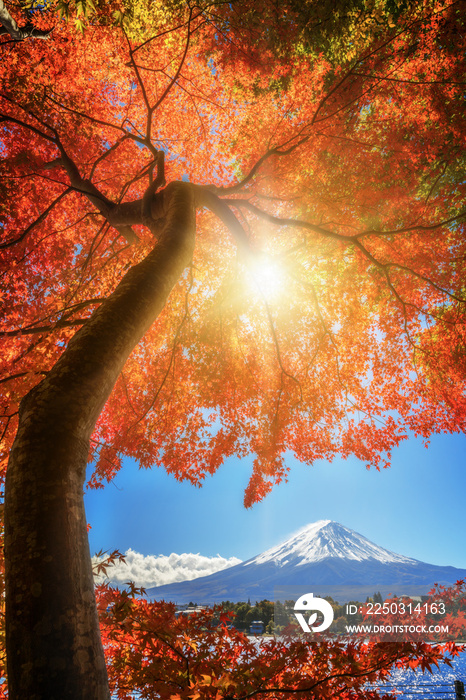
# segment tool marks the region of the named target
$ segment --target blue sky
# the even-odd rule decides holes
[[[288,483],[280,484],[266,499],[249,510],[244,509],[242,501],[251,467],[251,460],[229,459],[213,477],[208,477],[202,489],[176,481],[160,469],[144,471],[128,460],[114,481],[103,490],[88,492],[85,497],[87,518],[92,527],[90,534],[91,552],[118,549],[123,552],[130,548],[145,555],[154,555],[191,552],[209,556],[237,557],[244,560],[253,556],[284,539],[296,530],[319,519],[333,519],[362,534],[381,546],[429,563],[466,568],[465,522],[466,518],[466,437],[462,435],[433,436],[428,450],[414,437],[402,444],[394,453],[391,468],[380,472],[368,470],[357,459],[337,460],[333,463],[319,462],[309,466],[298,463],[290,456],[288,462],[291,467]]]

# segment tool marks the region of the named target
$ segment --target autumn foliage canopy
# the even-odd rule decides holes
[[[2,344],[4,447],[6,455],[16,428],[18,401],[51,367],[76,329],[113,288],[127,267],[142,258],[153,244],[154,236],[145,226],[134,226],[139,242],[130,244],[71,181],[60,159],[59,142],[85,181],[91,181],[105,199],[115,204],[141,198],[150,182],[157,152],[165,152],[165,180],[186,180],[211,191],[237,216],[246,245],[208,208],[198,210],[195,256],[162,313],[130,357],[93,435],[91,458],[96,460],[95,481],[112,478],[123,454],[135,457],[144,466],[160,464],[178,477],[198,482],[231,454],[257,456],[247,498],[249,506],[287,472],[282,455],[289,449],[302,461],[353,454],[371,465],[385,466],[390,449],[412,431],[421,436],[464,428],[464,240],[462,229],[464,174],[461,159],[463,116],[458,103],[463,92],[459,18],[455,3],[415,15],[398,30],[389,26],[343,65],[332,64],[332,56],[307,54],[298,42],[284,59],[274,59],[274,46],[262,46],[253,28],[240,27],[233,41],[234,18],[216,19],[216,11],[185,7],[178,21],[160,7],[133,36],[118,28],[90,24],[81,38],[68,23],[57,22],[48,40],[3,45],[2,238],[3,273]],[[244,246],[254,252],[251,263]]]
[[[160,203],[167,182],[188,193],[196,208],[194,252],[160,313],[129,356],[92,434],[89,458],[95,465],[94,487],[112,479],[125,455],[133,457],[144,467],[160,465],[177,478],[199,484],[229,456],[256,455],[245,500],[249,507],[287,475],[286,452],[306,463],[352,454],[377,469],[389,465],[391,451],[411,432],[427,440],[432,433],[464,431],[466,415],[465,259],[464,214],[464,20],[460,2],[343,2],[332,11],[329,3],[269,3],[112,2],[104,3],[58,1],[28,11],[28,23],[37,30],[18,39],[8,27],[0,37],[2,87],[0,101],[2,173],[0,182],[1,316],[1,467],[4,473],[17,426],[20,400],[49,375],[71,338],[111,294],[126,273],[152,251],[169,215]],[[9,9],[20,27],[25,17],[13,4]]]

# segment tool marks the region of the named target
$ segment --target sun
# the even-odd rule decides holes
[[[267,301],[276,301],[282,294],[285,288],[285,272],[278,259],[265,254],[261,254],[250,260],[247,267],[246,274],[248,285],[255,295],[259,294]]]

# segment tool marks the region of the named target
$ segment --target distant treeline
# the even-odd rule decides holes
[[[241,631],[248,632],[252,622],[261,621],[264,625],[265,634],[279,633],[289,625],[296,625],[296,619],[294,613],[295,600],[287,600],[283,603],[278,601],[274,603],[268,600],[256,601],[254,606],[249,599],[248,602],[239,602],[223,601],[220,605],[224,612],[231,612],[231,625]],[[334,623],[331,630],[344,632],[347,623],[356,624],[362,621],[362,615],[358,613],[350,616],[347,613],[347,606],[351,604],[355,605],[359,608],[364,604],[359,601],[350,601],[342,605],[333,600],[329,595],[324,598],[331,604],[334,611]],[[382,595],[378,591],[372,597],[368,597],[365,602],[383,603]]]

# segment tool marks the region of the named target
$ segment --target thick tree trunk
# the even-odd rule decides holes
[[[108,700],[109,692],[96,609],[83,499],[83,489],[90,437],[100,413],[129,354],[160,312],[170,291],[191,259],[194,247],[195,213],[192,188],[184,183],[173,183],[157,196],[165,222],[159,242],[145,259],[130,270],[112,294],[73,338],[60,359],[44,380],[22,401],[19,427],[7,472],[5,498],[6,622],[9,695],[12,700]]]

